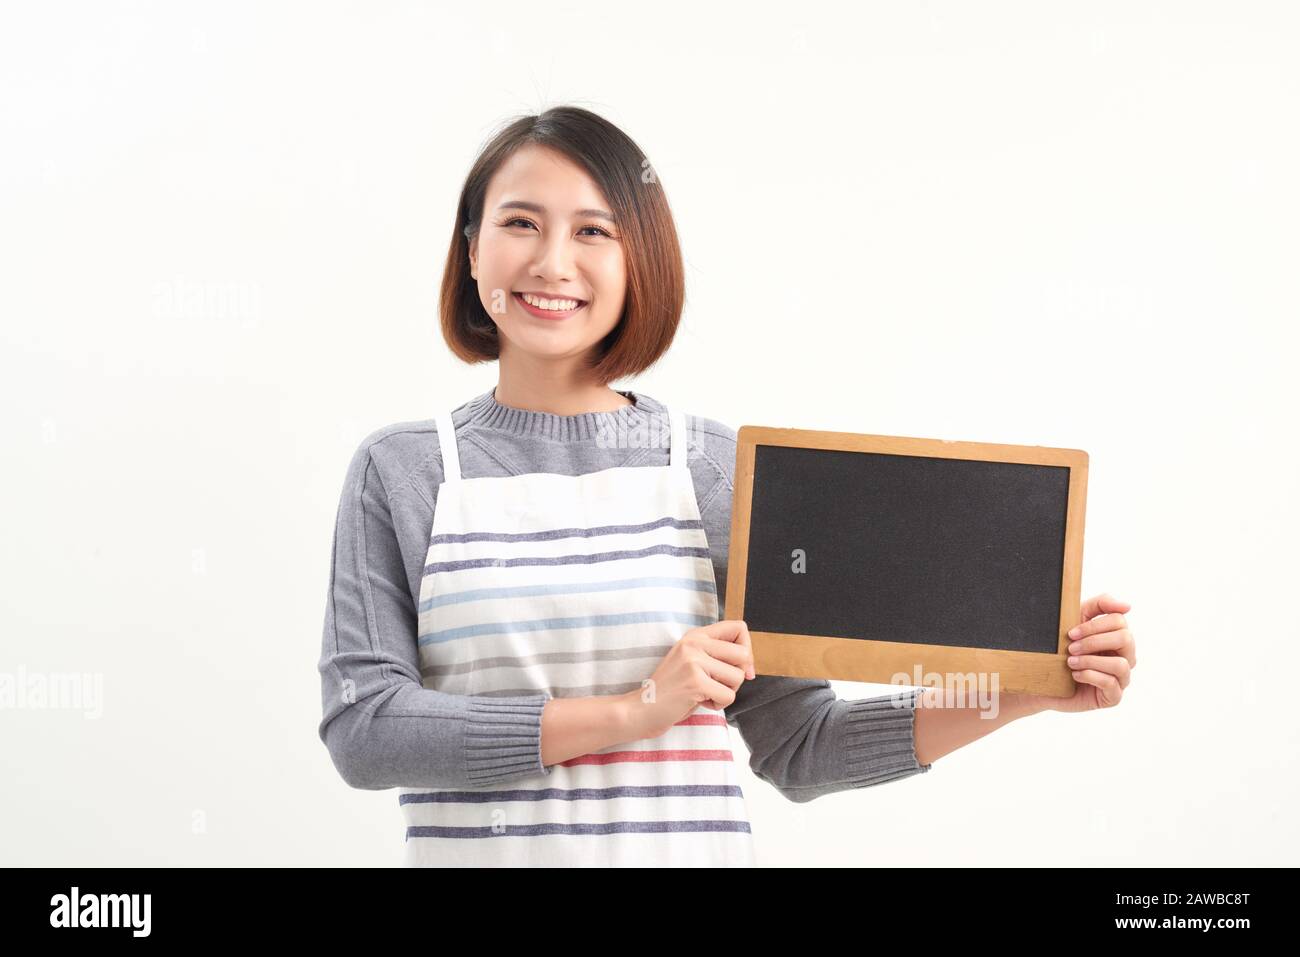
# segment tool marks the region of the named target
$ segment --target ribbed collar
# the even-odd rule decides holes
[[[649,425],[652,416],[664,414],[665,406],[649,396],[632,391],[616,390],[633,401],[633,405],[611,411],[587,412],[567,416],[506,406],[496,401],[494,388],[468,402],[468,425],[520,435],[533,435],[564,442],[594,439],[603,434],[620,434],[639,425]]]

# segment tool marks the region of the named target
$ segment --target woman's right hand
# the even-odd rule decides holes
[[[637,739],[658,737],[701,705],[712,710],[721,710],[733,703],[742,681],[755,676],[750,635],[744,620],[722,620],[710,625],[690,629],[671,649],[642,688],[627,693],[630,722]]]

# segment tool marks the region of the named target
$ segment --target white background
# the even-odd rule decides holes
[[[1141,662],[1120,707],[1096,714],[1031,716],[936,761],[930,774],[795,805],[742,769],[761,864],[1280,865],[1297,853],[1296,611],[1296,338],[1300,205],[1296,7],[1285,3],[655,3],[7,4],[0,23],[0,239],[6,514],[0,557],[4,674],[88,674],[102,680],[102,715],[30,706],[1,709],[0,854],[5,864],[398,864],[403,826],[395,793],[349,789],[315,734],[321,708],[318,671],[333,524],[349,456],[372,429],[455,406],[495,385],[495,365],[463,366],[437,333],[435,299],[459,189],[478,147],[507,118],[564,103],[587,106],[625,128],[651,159],[673,205],[688,264],[688,307],[674,348],[652,373],[615,384],[724,422],[1083,448],[1091,454],[1083,591],[1127,598]],[[842,698],[874,696],[889,687],[836,682]]]

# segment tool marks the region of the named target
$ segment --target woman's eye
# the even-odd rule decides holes
[[[524,224],[535,228],[535,224],[530,220],[521,217],[517,217],[506,221],[502,225],[509,228],[517,223]],[[588,230],[595,230],[596,233],[607,238],[613,238],[611,234],[600,226],[589,225],[581,228],[580,232],[584,232]]]

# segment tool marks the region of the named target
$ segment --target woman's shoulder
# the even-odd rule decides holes
[[[353,460],[355,466],[359,459],[373,462],[388,482],[403,481],[413,473],[435,461],[440,464],[441,460],[437,417],[395,421],[372,430],[361,440],[354,453]],[[481,400],[482,396],[466,400],[451,410],[453,429],[459,430],[470,413],[468,407],[475,402]]]
[[[705,435],[734,444],[736,436],[735,431],[724,423],[716,419],[693,413],[688,410],[684,410],[687,429],[691,436]],[[638,405],[649,413],[664,414],[669,407],[657,397],[641,392],[636,392]]]
[[[688,437],[687,448],[704,460],[715,470],[727,479],[728,484],[734,483],[737,434],[735,430],[721,421],[701,415],[694,415],[687,413],[686,420]]]
[[[698,460],[712,470],[726,477],[729,483],[734,481],[734,475],[737,435],[735,430],[720,420],[703,415],[685,411],[684,417],[687,434],[688,460]]]
[[[683,409],[690,460],[698,458],[706,461],[730,480],[734,474],[735,454],[737,435],[735,430],[720,420]],[[649,412],[663,414],[668,407],[656,397],[641,393],[636,393],[641,405]]]
[[[368,472],[375,474],[390,493],[405,484],[418,471],[440,461],[436,419],[425,419],[395,421],[372,430],[362,438],[353,451],[349,471],[350,481],[363,481]]]
[[[713,444],[731,445],[733,452],[737,438],[737,434],[735,430],[721,421],[707,417],[688,413],[686,417],[687,432]]]

